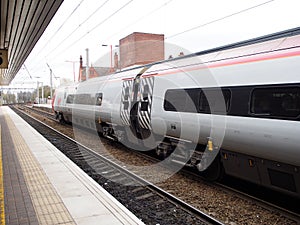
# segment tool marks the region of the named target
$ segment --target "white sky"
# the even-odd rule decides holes
[[[195,52],[268,34],[300,26],[300,0],[294,0],[193,0],[74,0],[65,0],[25,63],[26,67],[33,78],[31,79],[23,67],[16,76],[11,86],[18,87],[36,86],[37,79],[46,85],[50,83],[48,63],[57,77],[73,80],[73,64],[65,61],[79,61],[79,56],[83,55],[84,66],[86,58],[86,47],[90,52],[90,63],[97,62],[99,58],[108,57],[110,48],[101,46],[102,44],[117,45],[120,39],[134,32],[156,33],[165,35],[165,44],[182,47],[190,52]],[[78,75],[79,63],[75,63],[76,79]],[[58,80],[53,79],[55,85],[58,85]]]

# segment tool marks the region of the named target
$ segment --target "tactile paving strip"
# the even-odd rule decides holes
[[[46,175],[33,155],[16,127],[11,120],[9,116],[5,115],[5,119],[7,124],[9,128],[9,132],[11,136],[15,147],[17,156],[19,160],[24,176],[27,187],[29,191],[32,202],[35,209],[36,215],[40,224],[75,224],[74,220],[73,220],[68,211],[65,207],[61,199],[56,192]]]

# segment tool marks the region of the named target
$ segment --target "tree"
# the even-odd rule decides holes
[[[47,86],[39,87],[39,97],[41,100],[42,96],[45,96],[43,97],[45,98],[49,98],[47,97],[51,96],[51,90],[50,86],[46,85]],[[37,93],[35,88],[34,94],[34,98],[38,97],[36,95],[36,93]],[[44,95],[43,95],[42,94],[42,90],[44,91]],[[54,93],[54,90],[53,91]]]
[[[17,94],[18,98],[18,103],[27,103],[32,101],[33,95],[31,92],[21,92],[23,91],[20,92]]]
[[[15,94],[12,94],[8,92],[7,94],[4,94],[3,99],[4,103],[8,104],[12,104],[16,103],[16,98]]]

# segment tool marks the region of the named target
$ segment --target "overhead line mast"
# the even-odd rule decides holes
[[[50,71],[50,94],[51,100],[53,96],[52,91],[53,93],[52,86],[52,73],[53,73],[51,68],[48,63],[46,63]]]

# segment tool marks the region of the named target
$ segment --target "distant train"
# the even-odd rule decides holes
[[[300,27],[289,30],[173,59],[120,71],[110,75],[92,79],[73,85],[57,89],[53,106],[57,118],[62,121],[68,121],[95,129],[105,136],[122,142],[127,145],[134,144],[142,148],[155,149],[157,154],[163,158],[170,157],[172,161],[196,167],[208,179],[218,179],[224,173],[268,187],[300,198]]]

